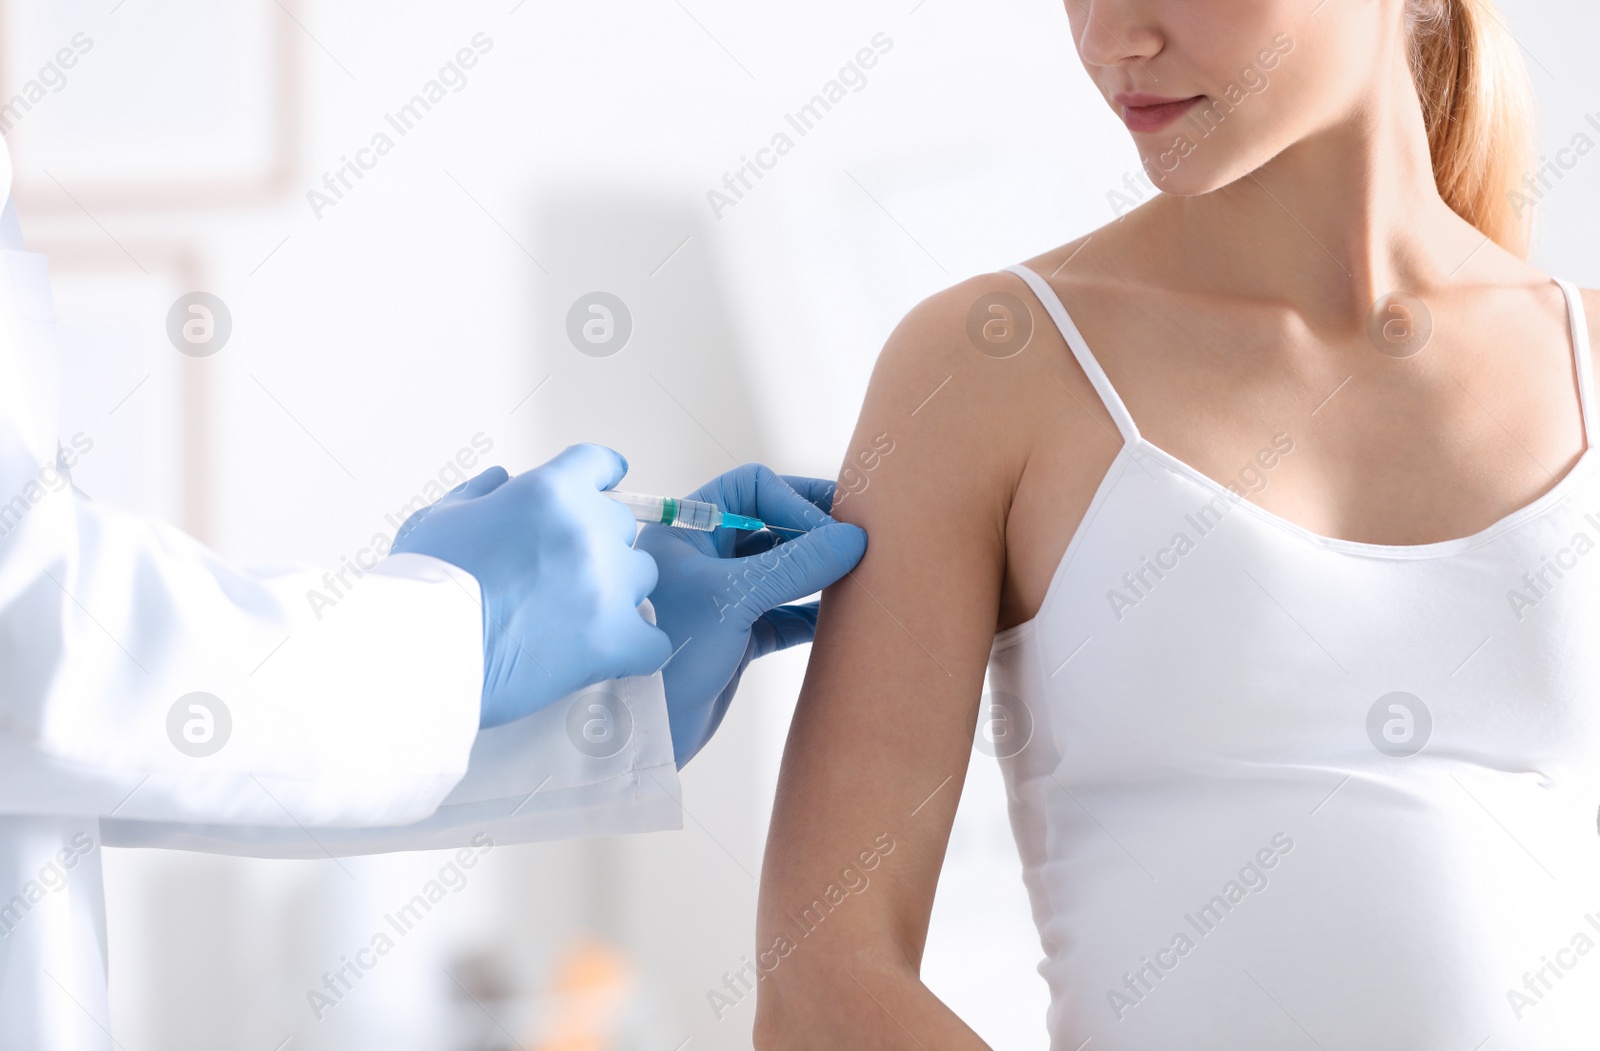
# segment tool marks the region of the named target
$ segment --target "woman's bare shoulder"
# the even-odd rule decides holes
[[[977,275],[932,294],[911,308],[894,330],[884,348],[884,357],[896,365],[907,357],[938,360],[952,364],[977,364],[1014,358],[1026,346],[1036,311],[1032,307],[1034,296],[1020,276],[1003,270]]]
[[[906,529],[940,499],[940,493],[954,500],[964,515],[1003,521],[1006,491],[1014,478],[1025,427],[1016,414],[1002,411],[1010,393],[1019,388],[1017,369],[1004,359],[988,356],[967,336],[971,323],[995,296],[1019,296],[1010,274],[983,274],[934,293],[912,307],[891,332],[880,351],[839,477],[836,499],[837,516],[870,529]]]
[[[873,540],[857,575],[875,589],[879,581],[891,591],[907,585],[898,579],[931,557],[972,559],[970,580],[999,583],[1000,620],[1008,625],[1032,615],[1064,544],[1061,524],[1081,515],[1119,444],[1110,416],[1040,299],[1016,272],[982,274],[933,294],[911,309],[889,337],[880,356],[838,482],[836,506],[840,518],[866,528]],[[1035,274],[1055,256],[1070,255],[1071,248],[1033,259]]]
[[[1001,270],[975,276],[928,296],[909,310],[888,338],[879,358],[873,384],[904,397],[928,397],[934,389],[923,386],[929,381],[971,384],[968,394],[975,410],[982,399],[990,409],[994,398],[1015,409],[1024,407],[1016,401],[1053,376],[1081,375],[1049,310],[1033,287],[1017,273]],[[1034,258],[1024,264],[1050,286],[1071,287],[1078,283],[1059,264],[1073,254],[1075,243]],[[918,399],[912,408],[932,408]]]
[[[881,445],[902,436],[946,468],[973,474],[1007,503],[1040,436],[1059,424],[1074,402],[1099,406],[1093,390],[1079,369],[1047,310],[1021,277],[1005,270],[975,276],[925,298],[907,313],[888,338],[877,361],[852,448],[868,448],[882,434]]]

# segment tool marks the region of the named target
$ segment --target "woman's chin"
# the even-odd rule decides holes
[[[1172,156],[1142,157],[1144,167],[1156,189],[1172,196],[1186,197],[1203,195],[1233,184],[1254,172],[1260,165],[1258,158],[1226,155],[1214,150],[1202,152],[1197,150],[1175,162]]]

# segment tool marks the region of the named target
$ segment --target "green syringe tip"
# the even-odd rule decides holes
[[[759,519],[723,512],[721,518],[720,527],[754,531],[765,529],[765,524]]]

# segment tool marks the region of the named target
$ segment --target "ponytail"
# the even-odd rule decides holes
[[[1531,233],[1531,214],[1517,196],[1533,155],[1533,102],[1526,70],[1512,38],[1490,0],[1406,0],[1410,67],[1421,101],[1438,193],[1455,212],[1508,251],[1526,258]]]

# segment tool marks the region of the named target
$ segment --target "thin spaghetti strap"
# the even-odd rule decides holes
[[[1555,278],[1566,298],[1571,332],[1571,341],[1574,351],[1582,424],[1586,449],[1594,444],[1594,386],[1591,348],[1587,321],[1580,291],[1570,281]]]
[[[1018,264],[1004,268],[1023,279],[1033,291],[1052,319],[1081,367],[1114,420],[1125,442],[1130,445],[1140,441],[1141,436],[1124,403],[1111,384],[1059,297],[1046,281],[1026,265]]]

